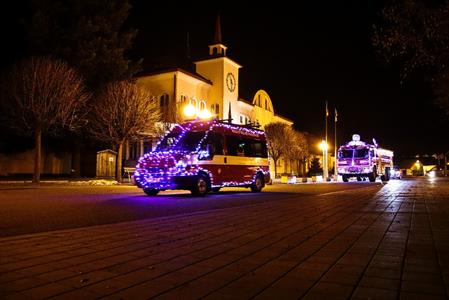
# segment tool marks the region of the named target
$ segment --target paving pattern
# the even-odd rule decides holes
[[[380,189],[376,186],[315,196],[296,197],[292,194],[277,201],[270,201],[242,207],[218,209],[167,217],[4,238],[0,238],[0,299],[152,299],[369,299],[448,299],[449,291],[449,181],[405,180],[391,182]]]

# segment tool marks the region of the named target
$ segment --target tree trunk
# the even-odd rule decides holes
[[[35,130],[35,139],[34,160],[34,168],[33,179],[33,183],[39,183],[40,181],[41,160],[41,139],[42,131],[39,125]]]
[[[302,163],[302,175],[304,179],[306,179],[307,182],[307,173],[306,175],[307,171],[306,168],[307,160],[303,160]]]
[[[122,181],[122,163],[123,151],[123,147],[124,141],[121,141],[118,146],[118,151],[116,165],[117,163],[116,179],[120,184]]]
[[[80,178],[81,176],[81,141],[79,135],[75,137],[74,145],[74,149],[72,153],[72,170],[71,176],[74,178]]]
[[[273,157],[274,165],[275,178],[277,178],[277,163],[278,159],[274,159]]]

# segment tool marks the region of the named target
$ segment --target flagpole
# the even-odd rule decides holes
[[[339,180],[338,179],[337,160],[337,119],[338,115],[337,110],[335,107],[334,116],[334,154],[335,161],[334,166],[334,173],[335,181]]]
[[[323,176],[324,181],[327,181],[328,175],[328,130],[327,119],[329,114],[328,109],[328,103],[326,99],[325,106],[326,104],[325,121],[325,140],[326,146],[325,157],[323,157]]]

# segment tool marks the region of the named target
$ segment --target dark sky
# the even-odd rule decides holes
[[[212,41],[217,10],[221,14],[223,42],[228,48],[228,56],[244,66],[240,71],[240,97],[250,100],[258,89],[265,89],[272,98],[276,112],[293,120],[297,129],[324,136],[324,104],[327,99],[331,112],[336,106],[339,114],[338,127],[338,140],[347,142],[353,133],[358,133],[369,142],[373,137],[383,146],[393,149],[399,154],[434,153],[449,149],[449,126],[440,121],[439,111],[433,106],[430,93],[419,80],[400,85],[398,71],[384,65],[376,54],[371,44],[372,24],[378,21],[382,5],[381,1],[310,1],[317,4],[306,4],[302,1],[295,2],[295,8],[290,4],[274,3],[244,9],[241,4],[222,1],[224,5],[215,5],[206,8],[188,7],[177,9],[171,7],[154,9],[147,1],[134,1],[131,23],[139,29],[135,50],[151,67],[155,58],[165,57],[163,61],[185,55],[186,35],[189,31],[192,58],[207,56],[208,46]],[[329,134],[333,137],[333,115],[329,119]]]
[[[433,153],[449,150],[449,125],[441,120],[440,112],[433,106],[430,93],[420,79],[400,85],[397,70],[382,64],[371,45],[372,24],[378,21],[383,1],[309,1],[296,2],[294,7],[290,4],[277,1],[245,8],[243,1],[222,1],[180,7],[170,0],[164,8],[153,1],[131,1],[133,7],[128,24],[139,31],[131,56],[144,58],[144,66],[150,68],[157,63],[166,62],[185,57],[187,31],[190,37],[191,55],[193,59],[205,57],[213,39],[215,19],[218,11],[221,15],[223,42],[228,48],[228,56],[243,66],[240,72],[240,97],[250,100],[258,89],[265,89],[270,95],[277,113],[294,120],[296,128],[320,136],[324,136],[324,102],[328,100],[330,112],[336,106],[339,114],[338,127],[338,141],[348,141],[353,133],[359,133],[363,139],[368,140],[375,137],[379,144],[395,151],[399,155],[422,153]],[[20,10],[8,11],[5,16],[9,26],[3,27],[2,34],[5,41],[3,63],[20,55],[22,45],[16,35],[18,22],[9,23]],[[329,119],[329,135],[333,137],[333,114]]]

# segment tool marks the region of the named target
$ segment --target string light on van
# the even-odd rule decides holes
[[[150,188],[161,189],[172,188],[174,183],[171,181],[174,176],[193,176],[203,172],[208,174],[213,187],[213,174],[208,170],[201,167],[198,163],[198,159],[204,159],[210,156],[209,149],[203,149],[201,148],[211,131],[217,127],[221,127],[228,131],[237,135],[249,136],[263,139],[264,131],[234,125],[213,120],[204,122],[190,122],[183,126],[177,124],[175,128],[165,134],[163,138],[156,144],[156,150],[145,154],[139,159],[134,175],[137,185],[143,188]],[[197,130],[205,132],[194,151],[188,151],[179,146],[187,132],[193,131]],[[246,186],[250,185],[253,181],[247,181],[238,183],[233,181],[225,182],[221,186],[232,186],[241,185]],[[162,149],[161,143],[166,142],[170,134],[173,134],[172,141],[168,147],[173,149],[166,150]]]

